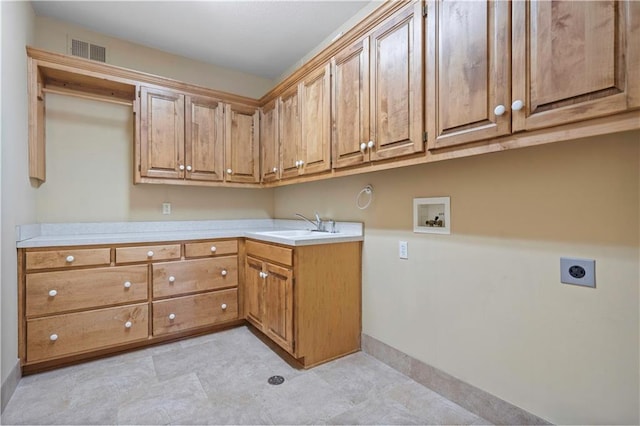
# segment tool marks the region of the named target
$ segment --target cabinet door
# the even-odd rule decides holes
[[[301,136],[300,127],[298,87],[296,86],[291,88],[280,97],[278,118],[279,120],[279,132],[281,155],[281,164],[280,166],[281,178],[298,176],[299,170],[298,162],[302,159],[299,156],[299,149]]]
[[[184,95],[171,91],[141,87],[141,105],[140,172],[142,177],[167,178],[184,178],[184,171],[179,168],[184,165]]]
[[[259,110],[255,108],[239,105],[226,105],[226,126],[225,163],[226,181],[231,182],[237,182],[254,183],[259,182]]]
[[[300,148],[301,152],[301,158],[304,162],[301,168],[301,174],[310,174],[331,170],[331,127],[330,114],[331,110],[330,97],[330,64],[326,64],[324,67],[313,72],[300,83],[300,104],[301,130],[302,136]]]
[[[638,46],[640,38],[640,26],[637,21],[640,14],[640,3],[633,1],[552,1],[513,2],[513,100],[522,102],[523,108],[513,112],[513,131],[535,129],[612,114],[640,105],[640,50]]]
[[[186,177],[193,180],[218,181],[223,180],[223,104],[215,100],[204,97],[186,96],[185,145],[185,165]]]
[[[369,153],[366,145],[369,141],[369,41],[368,36],[346,48],[332,59],[331,64],[333,72],[332,91],[333,147],[333,168],[339,168],[357,165],[369,161]]]
[[[264,331],[274,342],[290,353],[293,353],[294,340],[293,335],[293,287],[292,270],[267,263],[265,264],[266,280],[264,296],[265,313],[264,322]]]
[[[260,125],[261,169],[261,177],[263,182],[275,181],[279,179],[279,155],[278,124],[278,102],[276,98],[262,108]]]
[[[426,100],[428,143],[429,148],[440,148],[504,135],[511,133],[510,94],[510,3],[505,1],[430,1],[427,25],[430,36],[427,41],[427,58],[425,66],[427,73],[427,83]]]
[[[371,62],[370,67],[371,89],[371,115],[370,119],[371,135],[374,146],[371,151],[372,160],[390,158],[424,151],[424,144],[422,139],[423,127],[422,100],[422,79],[421,75],[423,21],[420,2],[416,1],[390,18],[371,34]]]
[[[263,329],[264,287],[265,281],[262,276],[263,272],[263,262],[247,256],[245,264],[245,277],[244,300],[244,310],[246,315],[246,319],[261,330]]]

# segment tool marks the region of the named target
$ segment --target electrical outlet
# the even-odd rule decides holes
[[[408,259],[408,245],[407,241],[399,241],[399,258],[402,259]]]
[[[170,215],[171,213],[171,203],[163,203],[162,206],[162,214],[165,215]]]
[[[595,288],[595,260],[589,259],[562,258],[560,259],[561,273],[561,282],[567,284],[571,284]]]

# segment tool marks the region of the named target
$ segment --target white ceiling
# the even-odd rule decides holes
[[[277,77],[325,39],[367,4],[370,0],[359,1],[345,0],[340,1],[314,0],[279,1],[261,0],[217,1],[32,1],[36,15],[51,17],[87,28],[94,31],[193,59],[273,79]]]

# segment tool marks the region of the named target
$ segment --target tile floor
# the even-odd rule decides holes
[[[487,424],[487,420],[480,418],[363,352],[357,353],[306,371],[292,368],[245,327],[234,329],[26,377],[22,379],[1,417],[1,424],[308,424]],[[277,386],[268,384],[267,379],[273,375],[282,375],[286,382]]]

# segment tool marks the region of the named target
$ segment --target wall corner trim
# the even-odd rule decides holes
[[[21,378],[20,359],[17,359],[15,364],[11,370],[7,377],[2,383],[0,390],[0,394],[1,404],[0,413],[4,412],[5,409],[16,389]]]

